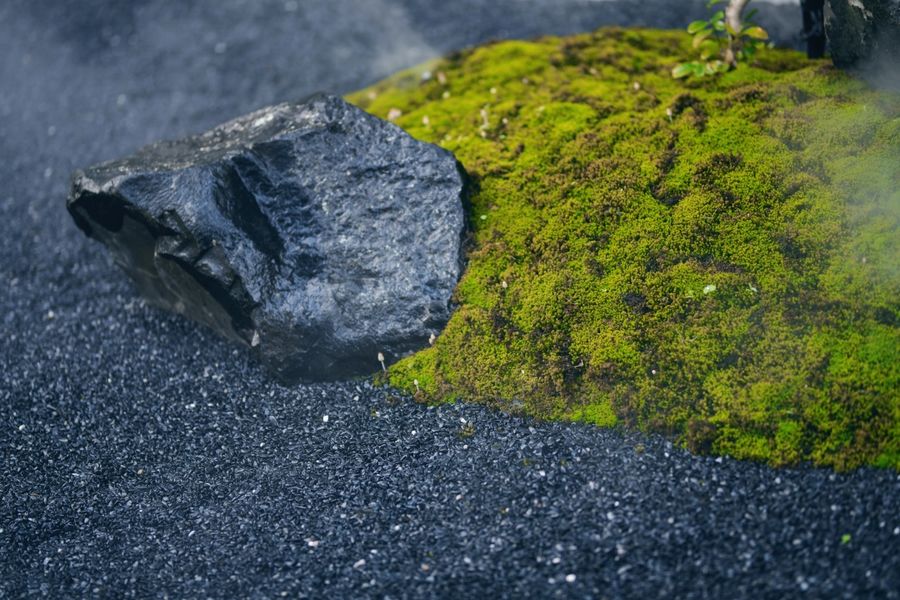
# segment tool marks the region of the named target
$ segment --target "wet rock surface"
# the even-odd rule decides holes
[[[451,295],[461,271],[461,243],[464,230],[464,172],[450,152],[414,139],[394,125],[370,115],[332,95],[318,95],[300,103],[288,103],[262,109],[196,136],[149,145],[126,159],[104,163],[76,173],[67,206],[79,227],[88,235],[104,243],[150,303],[193,318],[226,337],[247,344],[283,382],[332,379],[370,373],[379,367],[379,352],[389,361],[425,344],[449,319]]]
[[[831,56],[836,66],[859,71],[875,84],[900,90],[900,0],[828,0],[825,4],[825,28]]]

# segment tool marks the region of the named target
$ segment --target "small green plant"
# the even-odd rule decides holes
[[[725,72],[736,67],[739,61],[749,60],[768,39],[768,33],[761,27],[751,22],[757,11],[752,9],[744,18],[742,12],[750,0],[730,0],[725,8],[716,10],[708,20],[693,21],[687,28],[687,32],[693,36],[693,46],[699,53],[700,60],[682,63],[673,68],[672,73],[673,78],[683,78],[691,76],[700,78]],[[724,3],[720,0],[708,0],[707,7],[711,10]]]
[[[466,422],[458,430],[457,434],[460,439],[467,439],[472,437],[476,432],[476,428],[472,422]]]

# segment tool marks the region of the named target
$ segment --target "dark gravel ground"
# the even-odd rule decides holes
[[[446,2],[370,0],[319,2],[46,2],[4,0],[0,13],[0,413],[0,596],[341,597],[379,596],[688,597],[900,597],[900,480],[895,473],[865,469],[845,476],[807,468],[775,471],[758,465],[691,456],[659,439],[572,425],[538,424],[471,406],[428,408],[357,382],[287,388],[268,382],[247,357],[190,322],[147,308],[101,248],[78,233],[63,209],[69,173],[75,168],[131,151],[145,142],[200,130],[259,106],[324,89],[346,92],[442,51],[486,38],[589,29],[604,23],[678,25],[703,8],[653,0],[643,3],[533,0]]]

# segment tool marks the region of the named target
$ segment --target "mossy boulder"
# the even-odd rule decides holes
[[[389,370],[389,383],[432,402],[461,398],[539,417],[631,426],[672,436],[694,450],[760,460],[777,465],[808,461],[844,469],[870,464],[900,468],[900,235],[900,96],[876,92],[821,61],[811,61],[793,51],[772,50],[718,79],[687,83],[670,78],[672,66],[691,57],[688,36],[678,32],[606,29],[585,35],[502,42],[469,50],[399,75],[349,98],[377,116],[392,118],[414,136],[452,150],[477,181],[469,215],[473,231],[467,269],[454,295],[459,307],[433,347],[404,359]]]

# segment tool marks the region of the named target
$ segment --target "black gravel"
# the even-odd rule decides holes
[[[83,238],[63,209],[71,170],[125,153],[153,140],[195,132],[268,103],[301,97],[319,87],[344,92],[449,48],[489,37],[588,29],[607,21],[672,25],[692,16],[669,3],[576,2],[537,1],[505,0],[480,13],[474,0],[442,3],[378,0],[314,2],[50,2],[7,0],[0,4],[0,499],[0,597],[44,596],[295,597],[523,596],[622,597],[900,597],[900,479],[890,471],[862,470],[844,476],[807,468],[778,471],[732,460],[693,457],[662,440],[583,426],[538,424],[471,406],[428,408],[357,382],[288,388],[269,382],[246,355],[185,320],[146,307],[100,245]]]

